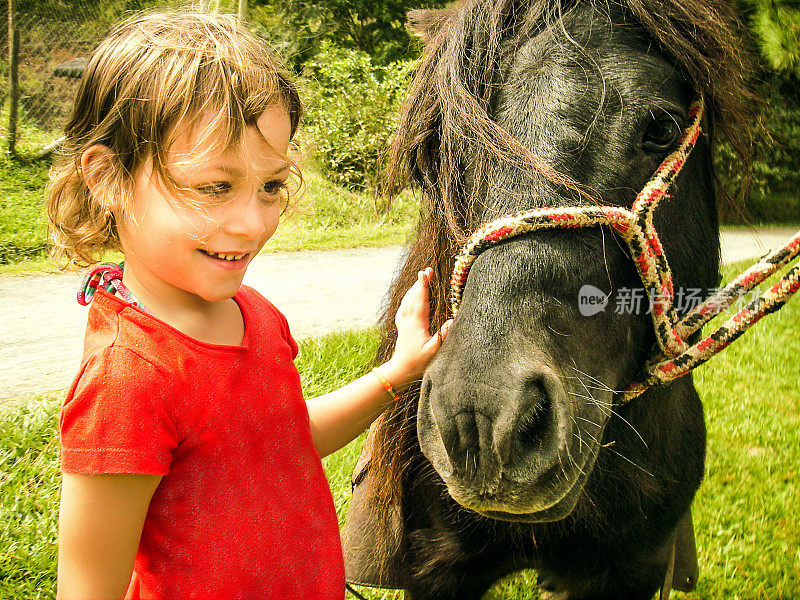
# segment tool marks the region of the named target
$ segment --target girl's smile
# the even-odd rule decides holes
[[[233,270],[244,269],[248,266],[253,254],[251,253],[223,252],[216,252],[200,249],[199,251],[211,260],[219,268],[227,270]]]

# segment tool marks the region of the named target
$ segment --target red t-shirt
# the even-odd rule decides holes
[[[241,346],[212,345],[195,340],[148,314],[99,289],[90,307],[82,367],[66,399],[60,417],[63,472],[91,474],[130,473],[163,475],[149,506],[127,599],[220,599],[341,600],[344,596],[344,570],[336,512],[321,462],[312,442],[307,411],[293,359],[298,351],[283,315],[256,291],[243,286],[235,297],[244,317],[245,333]]]

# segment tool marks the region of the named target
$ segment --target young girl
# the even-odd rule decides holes
[[[123,23],[100,45],[87,66],[66,135],[61,161],[53,168],[47,206],[57,255],[87,266],[103,251],[116,248],[124,253],[124,265],[104,265],[92,272],[80,299],[91,301],[81,370],[66,398],[60,418],[63,480],[59,527],[58,596],[61,600],[121,598],[228,599],[342,599],[344,594],[343,566],[336,513],[319,458],[347,444],[368,426],[400,388],[419,377],[439,346],[446,328],[431,337],[428,330],[428,270],[421,272],[397,313],[398,341],[393,359],[346,387],[305,403],[293,359],[298,351],[283,315],[262,296],[241,284],[247,265],[274,233],[287,200],[286,188],[295,165],[286,157],[302,112],[296,91],[269,51],[230,17],[174,12],[138,16]]]

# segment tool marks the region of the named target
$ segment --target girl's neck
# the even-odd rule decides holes
[[[172,288],[165,293],[160,293],[152,288],[160,286],[147,285],[147,280],[138,276],[137,271],[126,264],[123,274],[123,282],[150,313],[155,317],[188,336],[200,341],[211,344],[235,346],[241,345],[244,334],[244,319],[238,304],[231,298],[211,302],[195,295]]]

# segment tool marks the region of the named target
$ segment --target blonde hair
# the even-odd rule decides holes
[[[57,262],[85,266],[95,263],[102,252],[121,249],[114,216],[129,210],[131,182],[136,172],[151,160],[153,170],[167,185],[174,184],[166,168],[168,152],[178,133],[177,126],[192,128],[202,121],[204,131],[215,131],[222,151],[241,141],[246,127],[254,125],[258,117],[269,107],[281,104],[289,113],[292,137],[303,114],[298,94],[282,63],[263,42],[239,26],[234,16],[178,11],[139,14],[120,23],[95,51],[86,67],[65,132],[65,141],[50,174],[46,202],[52,245],[51,255]],[[82,173],[81,158],[84,151],[97,143],[110,149],[110,164],[94,173]],[[86,180],[93,177],[95,194],[90,193]]]

